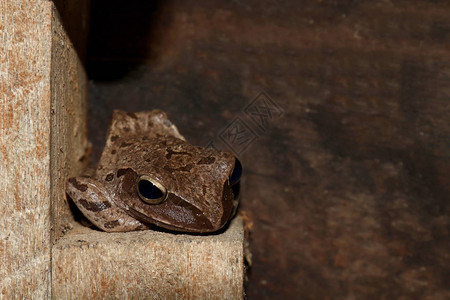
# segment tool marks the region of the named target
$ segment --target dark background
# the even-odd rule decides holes
[[[219,135],[236,124],[235,117],[247,126],[237,152],[245,168],[241,210],[246,212],[253,223],[251,238],[252,261],[247,292],[249,299],[450,299],[449,197],[450,187],[450,5],[448,1],[331,1],[272,1],[268,0],[250,1],[104,1],[94,0],[92,4],[87,64],[90,80],[90,138],[93,143],[93,162],[99,157],[113,108],[135,111],[159,108],[167,112],[170,118],[193,144],[206,145],[213,140],[215,147],[230,149]],[[255,104],[265,122],[262,130],[245,113],[245,106]],[[283,110],[266,111],[255,98],[260,95],[270,99]]]

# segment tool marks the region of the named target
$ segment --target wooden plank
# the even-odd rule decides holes
[[[50,171],[50,87],[51,33],[49,29],[51,24],[51,5],[47,2],[24,2],[20,0],[1,0],[0,5],[1,40],[0,45],[0,148],[0,203],[0,285],[2,298],[10,299],[20,295],[26,298],[48,298],[50,291]]]
[[[78,160],[86,144],[84,133],[85,121],[85,105],[79,106],[85,97],[85,78],[80,64],[60,22],[52,2],[45,1],[0,0],[0,204],[0,297],[5,299],[18,298],[48,299],[51,295],[50,272],[51,263],[52,227],[60,232],[61,216],[68,213],[68,206],[60,204],[64,201],[62,186],[68,170],[74,172],[80,169],[83,163]],[[57,220],[53,225],[51,220]]]
[[[122,233],[106,233],[81,227],[75,229],[59,240],[53,249],[53,299],[241,299],[243,295],[243,228],[241,218],[236,218],[225,232],[215,235],[200,236],[146,231]]]
[[[60,237],[71,225],[73,218],[65,194],[65,182],[68,176],[74,176],[80,174],[81,170],[86,166],[87,160],[86,154],[88,147],[86,119],[87,110],[86,91],[86,76],[83,64],[61,21],[59,10],[52,8],[52,34],[51,87],[51,146],[52,158],[51,173],[52,219],[53,241]],[[86,10],[82,13],[71,16],[77,19],[85,18]],[[78,0],[79,7],[86,7],[87,0]],[[87,34],[86,28],[80,28],[80,32]]]

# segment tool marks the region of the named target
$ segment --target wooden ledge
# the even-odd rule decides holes
[[[221,299],[242,299],[244,271],[243,264],[243,251],[244,233],[242,220],[237,216],[224,232],[216,235],[200,236],[181,234],[174,234],[152,231],[146,231],[123,233],[104,233],[79,226],[60,239],[54,246],[52,250],[52,298],[57,299]]]

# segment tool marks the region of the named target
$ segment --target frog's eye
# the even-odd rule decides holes
[[[140,175],[137,180],[137,191],[140,199],[149,204],[160,204],[166,199],[167,195],[167,189],[154,179],[146,175]]]
[[[242,166],[239,160],[237,159],[235,159],[235,163],[233,171],[229,177],[230,186],[231,186],[235,184],[240,180],[242,173]]]

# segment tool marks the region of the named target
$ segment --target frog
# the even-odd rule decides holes
[[[219,150],[212,147],[204,147],[191,145],[168,118],[166,113],[160,110],[133,112],[114,110],[103,150],[94,175],[71,177],[66,181],[66,194],[87,219],[99,229],[108,232],[124,232],[154,229],[191,233],[209,233],[221,230],[236,213],[239,202],[240,180],[242,173],[242,166],[238,158],[228,151]]]

